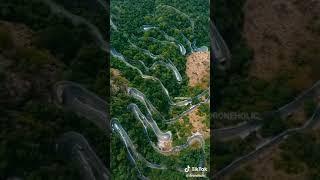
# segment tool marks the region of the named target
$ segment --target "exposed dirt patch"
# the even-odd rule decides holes
[[[188,56],[187,59],[186,69],[186,73],[189,79],[189,85],[190,87],[194,87],[196,86],[205,89],[209,87],[210,75],[210,53],[208,52],[195,52]],[[196,109],[191,112],[188,114],[189,122],[191,126],[190,128],[192,133],[198,132],[202,134],[205,138],[210,136],[210,131],[203,121],[204,121],[206,117],[200,115],[199,110],[197,107]],[[182,118],[179,123],[183,122]]]
[[[296,127],[300,127],[311,117],[307,117],[307,116],[304,110],[304,107],[303,106],[299,108],[294,112],[292,114],[289,118],[288,116],[287,122],[289,122],[291,126]]]
[[[284,171],[275,169],[273,163],[275,159],[280,157],[280,151],[278,147],[276,147],[271,153],[266,155],[266,156],[260,158],[253,161],[251,165],[253,169],[252,174],[252,178],[255,179],[267,180],[272,179],[291,180],[303,180],[308,178],[306,176],[303,172],[299,174],[288,174]]]
[[[269,80],[277,76],[282,72],[287,72],[287,73],[299,76],[303,74],[303,73],[296,74],[297,65],[292,62],[295,60],[296,53],[302,50],[301,45],[307,42],[312,44],[318,42],[320,37],[310,30],[310,24],[312,24],[320,9],[320,5],[319,1],[311,0],[302,1],[292,0],[272,0],[268,1],[262,0],[247,0],[246,4],[244,8],[245,13],[244,34],[249,46],[254,50],[254,59],[250,69],[250,74],[262,79]],[[301,85],[308,86],[307,82],[305,82]],[[298,79],[299,83],[303,82]]]
[[[122,92],[126,92],[129,81],[127,79],[122,76],[121,77],[121,72],[117,69],[111,68],[110,71],[110,78],[111,90],[111,94],[113,95],[119,93],[120,91]]]
[[[206,138],[210,136],[210,130],[205,124],[203,121],[204,121],[206,117],[204,116],[199,115],[199,110],[197,107],[196,109],[188,114],[189,122],[191,125],[190,130],[191,128],[191,132],[195,133],[198,132],[200,133]],[[180,118],[180,122],[183,122],[182,118],[181,120]]]
[[[119,70],[118,69],[110,68],[111,76],[114,77],[119,77],[121,74]]]
[[[187,57],[186,72],[187,75],[189,79],[189,86],[193,87],[195,86],[199,86],[202,88],[206,88],[209,86],[210,74],[210,53],[208,52],[197,52],[193,53]]]
[[[26,47],[31,46],[34,35],[33,31],[23,24],[13,23],[4,21],[0,21],[0,27],[5,29],[9,31],[10,32],[15,46],[22,46]]]

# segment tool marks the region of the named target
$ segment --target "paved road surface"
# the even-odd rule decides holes
[[[294,99],[294,100],[275,111],[263,113],[263,118],[269,118],[273,116],[277,116],[279,117],[286,118],[286,117],[294,112],[305,103],[306,100],[312,97],[317,98],[320,94],[320,80],[319,80],[310,88],[304,91]],[[214,129],[214,137],[219,140],[229,140],[233,138],[242,137],[243,137],[260,128],[261,126],[261,122],[263,121],[255,120],[249,120],[246,122],[236,126],[218,129]]]
[[[289,129],[276,136],[274,136],[271,140],[250,153],[241,157],[240,157],[224,168],[219,171],[214,175],[213,179],[217,179],[221,178],[226,175],[230,174],[247,162],[255,159],[262,153],[268,150],[269,150],[276,145],[280,143],[284,140],[290,135],[294,133],[299,132],[306,130],[311,129],[320,122],[320,107],[317,107],[317,108],[312,117],[302,126],[298,128],[295,128]]]
[[[56,147],[56,151],[60,154],[66,159],[64,160],[70,160],[75,161],[79,165],[81,178],[85,180],[106,180],[110,179],[110,174],[109,170],[105,167],[103,162],[100,160],[84,137],[80,134],[75,132],[68,132],[64,134],[58,141]]]
[[[97,96],[80,85],[73,82],[67,81],[61,81],[56,83],[54,89],[59,106],[60,104],[64,108],[68,109],[74,112],[80,116],[84,117],[91,121],[99,128],[108,132],[110,132],[110,127],[109,116],[107,110],[107,102]]]

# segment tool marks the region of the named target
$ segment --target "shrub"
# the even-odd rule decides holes
[[[0,28],[0,49],[9,49],[13,47],[13,40],[11,35],[9,31],[3,28]]]
[[[32,72],[41,68],[46,64],[48,64],[52,62],[52,61],[49,55],[46,51],[42,51],[34,48],[18,48],[17,51],[16,58],[18,61],[19,62],[18,67],[22,69],[20,70]]]

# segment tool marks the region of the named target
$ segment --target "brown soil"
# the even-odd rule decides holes
[[[277,76],[282,72],[287,72],[298,77],[305,74],[303,79],[308,79],[308,69],[304,69],[303,72],[296,72],[299,67],[292,62],[301,48],[301,44],[305,44],[316,43],[320,38],[311,32],[309,27],[312,19],[318,14],[320,7],[319,1],[309,0],[304,1],[290,0],[272,0],[268,1],[262,0],[247,0],[244,10],[245,13],[244,34],[248,44],[253,50],[254,54],[254,59],[250,69],[250,74],[262,79],[269,80]],[[309,86],[308,81],[305,82],[298,79],[296,81],[300,82],[299,86]]]
[[[306,179],[305,174],[304,176],[303,172],[300,174],[288,174],[284,171],[275,169],[273,163],[276,158],[280,158],[280,151],[277,146],[271,153],[254,161],[250,164],[253,169],[252,173],[252,177],[253,179],[266,180],[274,179],[289,180],[302,180]]]
[[[111,68],[110,71],[110,77],[111,91],[111,95],[114,95],[120,92],[126,92],[129,81],[121,75],[121,72],[117,69]]]
[[[293,125],[296,127],[299,127],[303,125],[310,117],[307,117],[307,116],[304,110],[304,109],[303,105],[302,107],[298,108],[297,111],[293,112],[291,116],[286,120],[288,121]]]
[[[210,130],[203,122],[206,117],[202,116],[199,115],[198,108],[196,108],[196,109],[188,114],[189,121],[192,127],[191,126],[191,130],[193,133],[198,132],[200,133],[206,138],[210,136]]]
[[[188,56],[187,59],[186,69],[186,73],[189,79],[189,86],[192,87],[199,87],[203,89],[208,88],[210,79],[210,53],[208,52],[195,52]],[[198,108],[196,108],[196,109],[188,114],[189,121],[191,126],[191,131],[194,133],[198,131],[198,132],[202,134],[205,138],[210,136],[210,131],[208,127],[203,123],[203,120],[207,117],[201,116],[199,115]],[[184,122],[182,121],[184,120],[180,119],[180,123]]]
[[[34,35],[33,31],[23,24],[7,22],[5,21],[0,21],[0,27],[5,29],[9,31],[11,33],[13,40],[15,46],[22,46],[27,47],[31,46]]]
[[[119,70],[118,69],[110,68],[111,76],[112,77],[119,77],[121,74]]]
[[[206,88],[209,86],[210,74],[210,53],[208,52],[197,52],[193,53],[187,57],[186,72],[187,75],[189,79],[189,86],[193,87],[198,86],[200,86],[202,88]]]

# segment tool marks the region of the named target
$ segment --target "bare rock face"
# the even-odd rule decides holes
[[[111,95],[114,95],[120,92],[126,92],[127,90],[127,85],[129,82],[128,80],[121,76],[121,72],[119,70],[111,68],[110,82],[111,86]]]
[[[262,79],[269,80],[273,78],[282,71],[292,67],[292,62],[297,51],[299,51],[301,43],[302,43],[314,40],[314,35],[309,29],[310,24],[313,19],[320,11],[320,1],[316,0],[307,0],[303,1],[291,0],[247,0],[246,4],[244,8],[245,13],[244,34],[248,44],[253,49],[254,55],[254,59],[250,69],[251,76],[252,75]]]
[[[170,140],[166,141],[162,140],[159,140],[158,143],[158,147],[159,147],[161,151],[170,151],[172,148],[172,141]]]
[[[206,88],[209,86],[210,68],[210,56],[209,52],[197,52],[193,53],[187,57],[186,72],[187,75],[189,79],[189,86],[193,87],[195,86],[199,86],[205,89]]]

